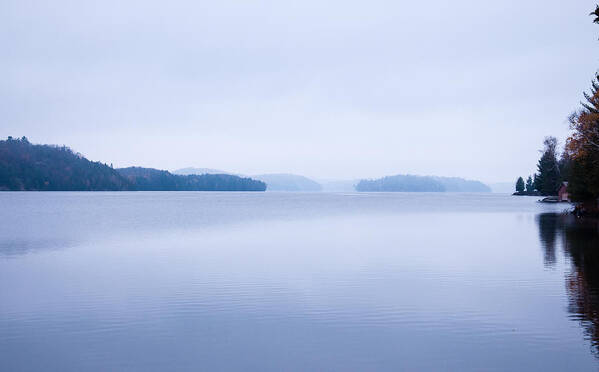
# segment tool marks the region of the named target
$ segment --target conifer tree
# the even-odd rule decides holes
[[[535,192],[534,191],[534,185],[532,177],[529,175],[526,181],[526,192],[531,193]]]
[[[545,148],[537,166],[538,170],[538,174],[536,182],[536,189],[543,195],[556,195],[561,183],[561,179],[559,167],[556,154],[557,140],[555,137],[546,137],[544,144]]]
[[[520,192],[524,192],[525,188],[525,184],[523,179],[524,178],[520,177],[517,179],[516,186],[516,191],[522,193]]]

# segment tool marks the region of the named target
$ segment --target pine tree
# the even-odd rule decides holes
[[[538,170],[538,174],[536,182],[536,187],[542,195],[557,195],[557,192],[561,184],[561,179],[558,161],[556,156],[557,140],[555,137],[546,137],[544,142],[545,148],[537,166]]]
[[[528,193],[533,193],[534,191],[534,185],[532,177],[529,175],[526,181],[526,185],[525,185],[527,194]]]
[[[525,188],[525,184],[523,179],[524,178],[520,177],[517,179],[516,186],[516,191],[520,193],[524,192]]]
[[[594,16],[596,18],[592,21],[595,23],[599,24],[599,5],[596,5],[596,9],[588,15]]]

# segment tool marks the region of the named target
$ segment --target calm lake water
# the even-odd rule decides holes
[[[136,193],[4,193],[0,194],[0,371],[73,371],[236,370],[277,371],[460,370],[591,371],[599,369],[599,238],[597,221],[581,223],[557,213],[569,206],[536,203],[536,198],[489,194],[389,194],[140,192]]]

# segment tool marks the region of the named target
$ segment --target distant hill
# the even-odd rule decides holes
[[[263,174],[261,175],[255,175],[251,177],[260,180],[266,183],[268,191],[304,191],[317,192],[322,190],[322,186],[317,182],[306,177],[292,174]]]
[[[356,191],[365,192],[491,192],[490,188],[478,181],[472,181],[459,178],[406,175],[396,175],[373,180],[361,180],[356,186]]]
[[[184,168],[178,169],[172,172],[173,174],[180,175],[193,175],[214,174],[221,174],[238,175],[233,173],[215,169],[207,168],[202,168],[186,167],[188,168]]]
[[[98,162],[93,162],[88,160],[80,154],[74,152],[69,148],[64,146],[38,145],[31,144],[26,138],[16,139],[10,138],[0,142],[0,190],[24,191],[28,190],[37,191],[107,191],[130,190],[131,186],[126,179],[108,165]]]
[[[0,191],[122,191],[126,190],[141,191],[159,190],[166,191],[265,191],[266,184],[257,180],[230,175],[204,175],[182,176],[155,169],[135,167],[115,169],[103,163],[90,161],[81,155],[64,146],[40,145],[31,144],[26,138],[16,139],[10,137],[0,143]]]
[[[135,167],[121,168],[117,171],[129,181],[135,190],[144,191],[266,191],[266,183],[254,179],[222,174],[184,175],[175,175],[167,171],[149,168]]]

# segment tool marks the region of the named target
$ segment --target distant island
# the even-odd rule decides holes
[[[370,180],[361,180],[355,187],[356,191],[361,192],[491,192],[491,189],[486,185],[478,181],[466,180],[461,178],[453,177],[418,176],[414,175],[397,175],[395,176],[389,176],[378,179]]]
[[[211,174],[197,175],[175,175],[167,171],[149,168],[133,167],[116,169],[104,163],[90,161],[80,154],[65,146],[43,145],[31,144],[25,136],[20,139],[9,138],[0,142],[0,190],[5,191],[266,191],[266,183],[254,179],[225,174],[215,175]]]

